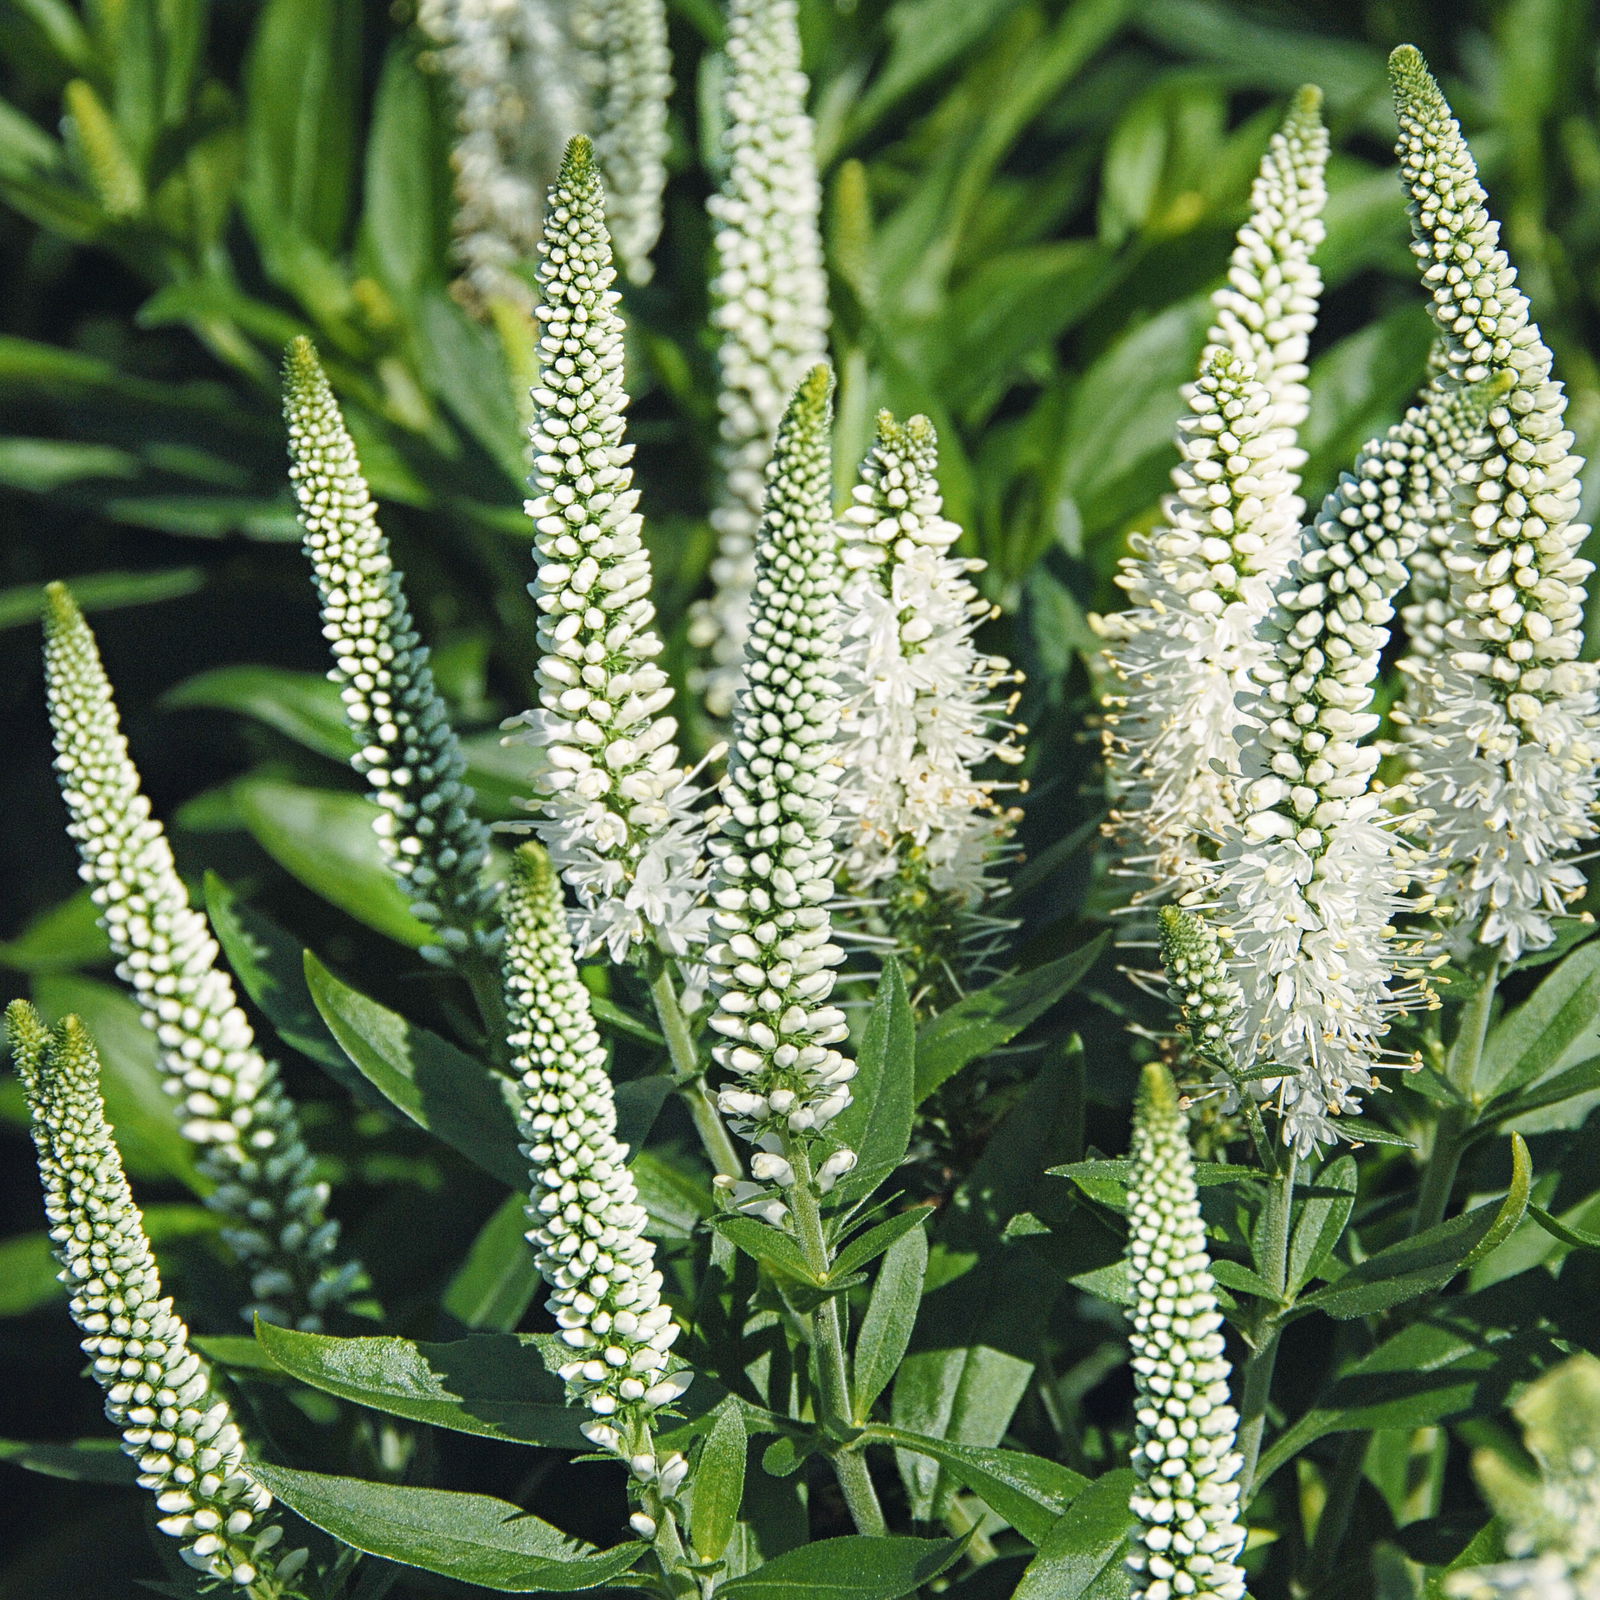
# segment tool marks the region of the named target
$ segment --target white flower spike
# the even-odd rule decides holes
[[[969,580],[985,564],[951,554],[960,526],[942,515],[935,430],[924,416],[901,425],[886,411],[843,520],[844,634],[838,675],[843,699],[839,761],[840,875],[849,894],[883,905],[879,919],[913,969],[912,992],[928,984],[949,1003],[1003,926],[983,909],[1005,890],[997,869],[1019,814],[998,804],[999,779],[977,775],[995,762],[1013,766],[1021,760],[1013,696],[995,697],[1020,678],[1004,659],[979,653],[972,635],[995,611]]]
[[[1469,383],[1509,370],[1514,386],[1490,415],[1491,448],[1464,473],[1461,545],[1447,559],[1452,585],[1445,647],[1428,662],[1414,747],[1421,801],[1433,811],[1432,834],[1455,872],[1454,915],[1462,945],[1486,947],[1508,961],[1553,942],[1555,921],[1585,888],[1570,851],[1596,836],[1594,813],[1600,794],[1600,707],[1595,664],[1578,660],[1590,564],[1578,555],[1588,529],[1576,522],[1580,490],[1561,384],[1491,218],[1470,149],[1419,52],[1405,45],[1391,56],[1402,178],[1410,192],[1416,252],[1455,380]]]
[[[157,1265],[127,1181],[99,1091],[100,1064],[92,1041],[76,1016],[48,1032],[32,1008],[18,1000],[6,1013],[13,1055],[29,1103],[51,1237],[92,1374],[104,1390],[106,1415],[123,1434],[123,1450],[137,1464],[139,1484],[156,1495],[161,1531],[183,1542],[183,1560],[203,1574],[230,1582],[257,1600],[278,1600],[306,1559],[306,1551],[281,1552],[282,1528],[266,1516],[273,1501],[249,1473],[244,1445],[228,1404],[212,1389],[205,1365],[190,1347],[188,1331],[163,1293]]]
[[[754,546],[762,515],[764,474],[780,418],[795,387],[812,367],[826,359],[829,315],[819,218],[821,201],[812,122],[805,109],[808,84],[801,63],[797,0],[731,0],[728,25],[726,111],[728,168],[720,190],[709,202],[716,256],[712,321],[719,334],[722,494],[712,518],[720,546],[710,572],[715,592],[694,614],[691,640],[711,653],[703,687],[707,706],[714,717],[728,717],[738,685],[755,577]]]
[[[493,943],[487,927],[494,894],[484,883],[489,833],[472,812],[473,793],[462,780],[466,765],[412,618],[351,439],[311,341],[300,337],[289,346],[285,366],[285,411],[291,454],[290,474],[321,605],[323,629],[336,663],[327,676],[340,688],[346,718],[359,747],[351,765],[366,778],[382,811],[376,826],[385,858],[410,898],[413,913],[436,929],[439,945],[431,951],[445,961]]]
[[[1130,1505],[1139,1526],[1129,1558],[1133,1600],[1244,1600],[1244,1575],[1237,1561],[1246,1539],[1239,1506],[1242,1458],[1236,1447],[1238,1417],[1229,1395],[1230,1376],[1184,1116],[1171,1075],[1154,1062],[1145,1068],[1135,1119],[1129,1199],[1128,1267],[1135,1300],[1131,1316],[1136,1428],[1132,1464],[1138,1481]]]
[[[713,1053],[734,1078],[718,1095],[721,1111],[760,1148],[751,1172],[780,1191],[795,1177],[788,1141],[809,1141],[849,1104],[854,1065],[835,1048],[848,1034],[844,1014],[829,1001],[842,951],[832,941],[829,905],[834,889],[839,692],[832,673],[838,656],[840,572],[830,484],[831,375],[820,366],[800,386],[781,425],[769,473],[744,682],[737,698],[712,896],[718,941],[708,951],[717,1003],[710,1026],[726,1040]],[[777,1196],[764,1203],[775,1220],[783,1205]]]
[[[702,795],[679,766],[669,680],[660,666],[650,571],[624,430],[623,337],[600,183],[587,139],[573,140],[551,195],[540,255],[540,384],[533,392],[534,497],[526,507],[534,521],[538,579],[529,587],[539,609],[539,707],[506,724],[532,730],[519,737],[541,749],[537,831],[580,902],[574,933],[584,955],[603,944],[618,962],[653,944],[672,957],[690,955],[703,943],[709,913],[702,907],[704,825],[693,809]]]
[[[191,907],[164,833],[140,788],[93,635],[63,584],[47,590],[45,669],[47,695],[58,755],[56,764],[84,879],[90,883],[123,980],[128,983],[159,1043],[165,1087],[179,1102],[183,1135],[202,1148],[201,1168],[218,1184],[207,1202],[229,1219],[222,1235],[249,1269],[256,1303],[245,1311],[315,1331],[324,1311],[346,1300],[361,1272],[357,1263],[333,1266],[339,1225],[325,1216],[328,1186],[316,1180],[295,1112],[272,1063],[261,1056],[204,918]]]

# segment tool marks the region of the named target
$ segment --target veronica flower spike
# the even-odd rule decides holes
[[[701,793],[679,766],[669,680],[660,665],[650,574],[625,434],[623,335],[599,177],[588,140],[573,139],[550,197],[539,265],[540,384],[533,392],[534,497],[527,504],[534,523],[538,577],[530,589],[539,609],[539,707],[506,724],[531,730],[517,737],[540,750],[537,831],[579,902],[575,936],[583,955],[604,944],[617,962],[655,948],[672,957],[688,956],[704,941],[703,825],[694,810]]]
[[[192,908],[163,831],[140,787],[93,635],[63,584],[47,590],[45,680],[62,790],[81,859],[80,874],[89,882],[122,976],[157,1037],[166,1090],[179,1102],[183,1135],[202,1148],[201,1167],[218,1185],[207,1201],[228,1219],[222,1236],[251,1271],[256,1304],[245,1311],[315,1331],[324,1311],[346,1300],[361,1272],[356,1262],[333,1265],[339,1225],[325,1216],[329,1188],[315,1177],[296,1114],[272,1064],[261,1055],[204,918]]]
[[[712,320],[719,336],[722,489],[711,519],[720,543],[711,571],[714,592],[693,618],[691,640],[711,653],[703,689],[712,716],[727,717],[738,685],[755,576],[754,546],[762,516],[765,471],[778,424],[792,393],[807,371],[826,358],[829,315],[819,218],[821,202],[811,119],[805,111],[808,83],[801,66],[797,0],[730,0],[727,50],[726,177],[709,203],[716,259]]]
[[[161,1531],[183,1542],[182,1559],[205,1576],[229,1582],[255,1600],[276,1600],[288,1594],[307,1553],[281,1551],[282,1528],[267,1516],[272,1498],[250,1475],[243,1442],[228,1403],[212,1389],[205,1365],[190,1346],[188,1330],[163,1294],[157,1265],[106,1117],[99,1087],[100,1066],[93,1042],[76,1016],[49,1032],[29,1005],[18,1001],[6,1012],[12,1051],[29,1105],[51,1236],[91,1374],[105,1391],[106,1415],[123,1434],[123,1451],[136,1463],[139,1484],[155,1494]]]
[[[473,792],[463,783],[465,761],[413,623],[401,582],[335,397],[308,338],[291,343],[285,362],[285,413],[299,515],[321,605],[324,632],[336,663],[327,675],[338,687],[358,750],[351,763],[365,777],[382,811],[375,825],[385,858],[410,899],[412,912],[435,929],[439,944],[426,951],[447,962],[489,948],[495,940],[488,926],[494,898],[485,881],[489,833],[472,812]]]
[[[1431,828],[1454,873],[1454,915],[1461,940],[1509,961],[1553,942],[1555,921],[1586,886],[1569,852],[1596,836],[1595,813],[1600,794],[1600,705],[1595,664],[1578,660],[1590,564],[1578,554],[1588,530],[1576,521],[1581,488],[1562,386],[1500,240],[1469,148],[1420,52],[1406,45],[1391,56],[1402,179],[1410,192],[1414,245],[1453,378],[1469,383],[1506,370],[1513,386],[1489,415],[1490,449],[1464,475],[1461,545],[1446,559],[1452,579],[1445,643],[1423,673],[1426,712],[1415,727],[1419,798],[1435,813]]]
[[[552,1290],[549,1305],[571,1357],[561,1369],[572,1400],[594,1414],[583,1430],[593,1443],[628,1462],[636,1505],[634,1528],[648,1539],[662,1532],[671,1543],[673,1502],[687,1470],[682,1454],[657,1455],[651,1415],[685,1392],[688,1372],[668,1372],[671,1348],[681,1330],[661,1297],[662,1280],[628,1163],[629,1150],[616,1139],[616,1107],[605,1050],[593,1020],[567,931],[559,881],[544,850],[529,842],[518,849],[505,896],[505,986],[512,1064],[522,1084],[518,1118],[531,1168],[530,1239],[541,1273]]]
[[[1136,1110],[1129,1195],[1128,1267],[1134,1299],[1131,1315],[1136,1428],[1132,1462],[1137,1482],[1130,1504],[1138,1526],[1129,1560],[1134,1600],[1242,1600],[1246,1589],[1237,1559],[1246,1539],[1240,1509],[1242,1457],[1237,1448],[1239,1418],[1228,1393],[1230,1375],[1184,1115],[1171,1076],[1159,1062],[1146,1065]]]

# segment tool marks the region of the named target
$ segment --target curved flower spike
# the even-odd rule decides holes
[[[848,1034],[843,1013],[829,1001],[842,951],[832,942],[829,904],[834,888],[839,693],[832,672],[838,654],[840,573],[830,485],[831,374],[820,366],[800,386],[781,425],[769,473],[744,682],[737,698],[712,894],[719,940],[708,952],[717,1004],[710,1025],[728,1041],[713,1052],[736,1081],[719,1092],[719,1107],[761,1150],[751,1163],[754,1177],[784,1187],[795,1179],[794,1165],[782,1153],[789,1138],[814,1136],[848,1105],[855,1066],[835,1048]],[[837,1152],[818,1169],[826,1182],[848,1168],[849,1152]],[[765,1204],[770,1220],[780,1219],[784,1202],[776,1197]]]
[[[580,902],[574,933],[584,955],[603,943],[617,962],[652,944],[675,957],[692,953],[704,941],[708,914],[701,906],[705,826],[693,810],[702,794],[678,766],[670,680],[660,666],[650,572],[625,436],[623,337],[600,183],[588,140],[572,140],[550,199],[540,258],[540,385],[533,390],[534,495],[527,508],[534,521],[538,577],[530,589],[539,609],[539,707],[505,724],[533,730],[519,737],[542,750],[537,831]]]
[[[60,781],[81,859],[80,873],[90,884],[122,976],[157,1036],[166,1088],[181,1105],[183,1134],[202,1148],[202,1168],[218,1185],[207,1202],[229,1219],[222,1235],[252,1272],[253,1312],[312,1331],[321,1326],[323,1311],[347,1299],[361,1271],[357,1263],[332,1266],[339,1225],[325,1217],[328,1187],[315,1179],[293,1104],[278,1079],[276,1066],[262,1057],[203,917],[192,909],[164,833],[140,788],[92,632],[64,585],[47,590],[45,673]]]
[[[291,454],[291,478],[335,666],[327,674],[340,689],[346,717],[359,749],[351,764],[365,776],[382,811],[375,826],[386,860],[411,900],[413,913],[436,929],[440,946],[425,951],[447,961],[495,942],[487,926],[494,897],[483,881],[488,855],[488,832],[472,811],[473,793],[462,780],[466,764],[409,611],[406,597],[340,410],[310,340],[293,340],[286,355],[284,404]]]
[[[1129,1206],[1128,1268],[1135,1299],[1131,1316],[1136,1428],[1132,1463],[1138,1483],[1129,1504],[1139,1525],[1129,1562],[1134,1600],[1243,1600],[1245,1576],[1236,1561],[1246,1539],[1239,1506],[1242,1458],[1236,1448],[1238,1417],[1229,1397],[1229,1372],[1184,1115],[1170,1074],[1157,1062],[1145,1067],[1134,1127]]]
[[[703,689],[712,716],[728,717],[739,681],[755,579],[754,546],[763,513],[764,475],[777,427],[797,383],[827,355],[828,299],[819,221],[821,200],[812,123],[805,109],[808,86],[801,62],[797,0],[731,0],[728,23],[726,113],[727,175],[709,204],[717,263],[712,286],[712,324],[719,332],[722,491],[712,518],[720,546],[711,570],[714,593],[695,613],[690,639],[711,653]]]
[[[1456,879],[1454,913],[1462,946],[1487,946],[1511,961],[1554,940],[1554,921],[1584,888],[1583,874],[1565,855],[1596,835],[1595,812],[1600,796],[1600,701],[1595,664],[1578,660],[1590,564],[1578,554],[1588,530],[1577,522],[1580,462],[1564,422],[1565,394],[1504,249],[1467,143],[1419,52],[1405,45],[1391,56],[1402,179],[1410,192],[1415,249],[1455,380],[1472,383],[1502,369],[1512,374],[1513,389],[1490,414],[1491,447],[1463,476],[1463,544],[1447,558],[1452,587],[1445,645],[1423,675],[1425,710],[1415,730],[1419,798],[1433,813],[1432,832]]]
[[[106,1416],[123,1432],[123,1450],[137,1465],[140,1485],[156,1495],[161,1531],[183,1541],[183,1560],[206,1575],[229,1581],[257,1600],[278,1600],[306,1559],[306,1551],[280,1552],[281,1527],[266,1518],[272,1498],[250,1475],[242,1439],[227,1402],[212,1389],[205,1365],[190,1347],[188,1331],[163,1293],[158,1269],[105,1114],[99,1087],[100,1064],[91,1038],[75,1016],[48,1032],[32,1008],[19,1000],[6,1013],[13,1053],[29,1104],[50,1232],[91,1372],[105,1391]]]

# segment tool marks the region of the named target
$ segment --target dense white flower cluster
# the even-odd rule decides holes
[[[1264,631],[1271,648],[1254,669],[1256,694],[1243,705],[1252,729],[1241,750],[1240,824],[1226,837],[1212,883],[1198,890],[1227,931],[1244,997],[1237,1052],[1242,1065],[1261,1060],[1286,1068],[1287,1076],[1260,1085],[1284,1113],[1284,1135],[1302,1153],[1337,1134],[1331,1117],[1358,1109],[1392,1014],[1424,998],[1416,986],[1393,986],[1401,946],[1393,922],[1422,867],[1423,857],[1396,834],[1397,819],[1372,781],[1381,751],[1371,738],[1380,719],[1369,707],[1396,596],[1424,527],[1414,513],[1433,504],[1439,440],[1452,455],[1480,432],[1495,385],[1462,390],[1444,386],[1365,449],[1303,534],[1300,560],[1279,591]]]
[[[484,882],[489,833],[472,812],[473,793],[462,781],[465,761],[417,633],[349,433],[311,341],[302,337],[290,344],[285,365],[285,411],[291,455],[290,476],[321,605],[323,631],[335,661],[327,676],[337,685],[358,748],[351,765],[368,780],[381,811],[375,826],[385,858],[409,897],[414,914],[435,928],[442,960],[488,944],[493,894]]]
[[[828,302],[819,222],[821,195],[814,152],[814,130],[805,108],[808,84],[801,67],[796,0],[731,0],[727,49],[726,178],[709,203],[714,232],[713,324],[719,333],[722,490],[712,518],[720,548],[711,570],[715,593],[695,612],[690,638],[712,656],[703,684],[707,707],[716,718],[728,716],[738,686],[755,577],[754,546],[762,514],[763,477],[780,418],[797,383],[827,355]]]
[[[976,627],[995,613],[969,580],[985,564],[950,553],[961,528],[943,515],[937,475],[937,436],[925,416],[901,425],[885,411],[842,523],[845,625],[837,675],[842,698],[836,814],[842,819],[839,874],[851,895],[881,899],[890,935],[911,953],[952,962],[959,952],[939,947],[966,932],[982,940],[995,925],[982,909],[1005,889],[996,869],[1018,814],[997,804],[998,779],[976,776],[992,760],[1014,766],[1023,756],[1014,740],[1023,730],[1010,719],[1015,697],[996,699],[996,692],[1020,679],[1005,659],[980,653],[973,638]]]
[[[1578,660],[1589,564],[1577,554],[1588,530],[1576,522],[1580,490],[1562,386],[1551,377],[1552,360],[1516,282],[1465,139],[1417,50],[1403,46],[1391,59],[1400,134],[1401,173],[1410,192],[1415,246],[1455,380],[1470,383],[1509,370],[1514,386],[1490,415],[1491,448],[1463,471],[1463,544],[1448,557],[1451,593],[1445,644],[1421,675],[1424,708],[1414,732],[1419,797],[1433,811],[1432,834],[1455,870],[1455,915],[1463,944],[1488,946],[1509,959],[1552,942],[1554,920],[1585,885],[1567,854],[1595,835],[1594,812],[1600,793],[1600,711],[1595,664]]]
[[[1194,883],[1219,837],[1237,820],[1238,702],[1270,647],[1261,630],[1274,590],[1293,559],[1296,536],[1294,479],[1270,394],[1239,357],[1214,350],[1189,396],[1189,415],[1180,423],[1176,492],[1165,502],[1163,526],[1136,538],[1117,580],[1134,601],[1129,611],[1098,621],[1120,692],[1109,698],[1105,748],[1115,803],[1111,827],[1141,850],[1130,861],[1158,894]]]
[[[1197,1056],[1231,1064],[1233,1041],[1243,1008],[1243,996],[1215,929],[1201,914],[1165,905],[1158,912],[1160,957],[1172,1000]]]
[[[332,1266],[339,1225],[325,1217],[328,1186],[316,1180],[294,1109],[272,1064],[261,1056],[204,918],[191,907],[164,833],[140,788],[93,635],[64,585],[48,589],[45,661],[46,689],[69,824],[123,980],[128,983],[158,1041],[166,1088],[182,1105],[182,1133],[203,1148],[202,1167],[218,1183],[208,1202],[229,1220],[223,1236],[250,1269],[256,1304],[245,1311],[310,1329],[321,1327],[321,1312],[346,1300],[360,1272],[357,1263]]]
[[[282,1528],[265,1517],[272,1499],[250,1476],[242,1440],[227,1402],[212,1390],[205,1365],[189,1346],[188,1330],[163,1294],[157,1266],[106,1118],[99,1088],[100,1064],[92,1041],[76,1016],[48,1032],[32,1009],[19,1000],[6,1013],[13,1056],[29,1102],[50,1234],[92,1375],[105,1391],[107,1417],[123,1432],[123,1451],[137,1463],[139,1484],[155,1493],[161,1531],[183,1541],[183,1560],[204,1574],[230,1581],[258,1600],[274,1600],[304,1562],[306,1551],[279,1552]]]
[[[713,882],[717,942],[707,950],[717,1002],[710,1026],[726,1040],[714,1054],[736,1081],[719,1091],[719,1108],[759,1149],[750,1166],[758,1184],[775,1184],[779,1193],[737,1194],[775,1222],[786,1211],[780,1192],[797,1178],[788,1141],[820,1131],[849,1104],[854,1065],[835,1048],[848,1034],[844,1013],[829,1002],[842,952],[832,941],[829,902],[834,891],[836,758],[839,693],[833,674],[838,652],[841,575],[830,479],[831,376],[820,366],[803,381],[782,421],[768,475],[768,499],[757,550],[757,574],[744,680],[737,699]],[[841,1149],[826,1157],[814,1175],[825,1188],[854,1163],[853,1153]]]
[[[692,953],[705,938],[708,914],[701,904],[704,825],[694,810],[701,792],[678,765],[670,681],[660,666],[649,565],[624,433],[623,335],[600,185],[588,141],[573,140],[551,195],[539,266],[540,382],[534,390],[532,515],[539,577],[530,588],[539,609],[539,707],[513,720],[542,752],[538,831],[580,902],[575,935],[584,954],[604,943],[617,961],[649,942],[675,957]]]
[[[463,288],[479,307],[498,299],[531,309],[533,292],[514,268],[532,259],[537,241],[543,188],[553,176],[566,140],[585,129],[589,120],[579,56],[571,37],[562,0],[418,0],[418,23],[438,48],[432,53],[454,100],[458,137],[451,157],[455,172],[457,253],[464,270]]]
[[[1242,1600],[1246,1588],[1237,1559],[1246,1538],[1239,1505],[1242,1458],[1236,1448],[1238,1418],[1229,1396],[1229,1370],[1184,1115],[1167,1069],[1154,1062],[1145,1068],[1134,1128],[1129,1205],[1128,1267],[1135,1301],[1131,1312],[1136,1431],[1132,1462],[1138,1482],[1130,1506],[1139,1526],[1129,1558],[1135,1600]]]
[[[608,200],[608,223],[624,273],[633,283],[647,283],[653,274],[651,252],[660,234],[668,148],[667,105],[672,86],[665,0],[575,0],[571,12],[571,28],[590,87],[595,157],[604,179]]]
[[[512,1064],[523,1085],[518,1117],[533,1182],[528,1214],[539,1269],[552,1291],[549,1305],[572,1356],[560,1369],[573,1397],[596,1414],[584,1430],[591,1441],[628,1459],[636,1480],[670,1496],[684,1476],[682,1455],[657,1460],[650,1444],[649,1413],[684,1393],[688,1372],[668,1374],[671,1348],[681,1330],[661,1296],[662,1281],[628,1164],[628,1148],[616,1139],[616,1105],[604,1047],[595,1026],[566,929],[559,879],[541,847],[525,843],[516,853],[505,899],[505,986]]]

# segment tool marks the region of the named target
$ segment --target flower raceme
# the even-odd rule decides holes
[[[539,707],[514,720],[541,752],[538,832],[579,901],[576,936],[584,954],[604,943],[616,961],[652,943],[673,957],[689,954],[704,940],[707,915],[701,905],[704,825],[693,812],[700,792],[678,767],[670,681],[660,666],[649,565],[624,433],[623,336],[599,178],[587,140],[575,139],[551,195],[539,261],[540,382],[533,392],[534,497],[527,505],[534,522],[538,576],[530,590],[539,608]]]
[[[251,1478],[241,1437],[227,1402],[213,1390],[205,1365],[190,1347],[188,1331],[163,1293],[157,1265],[125,1175],[99,1090],[99,1061],[93,1042],[76,1016],[48,1032],[32,1008],[19,1000],[6,1012],[12,1051],[29,1105],[51,1237],[92,1374],[105,1392],[106,1415],[123,1434],[123,1450],[137,1465],[140,1485],[155,1494],[162,1532],[183,1541],[183,1560],[205,1575],[231,1582],[257,1600],[282,1596],[307,1555],[278,1549],[283,1529],[267,1517],[272,1498]]]
[[[291,477],[321,605],[324,632],[336,663],[328,675],[338,687],[358,750],[351,763],[366,779],[382,811],[375,827],[386,859],[410,899],[413,913],[436,929],[438,943],[430,951],[446,962],[493,944],[487,925],[494,898],[485,883],[489,833],[472,812],[473,792],[462,782],[466,764],[412,620],[403,587],[337,402],[309,339],[292,342],[285,363],[285,410],[291,453]]]
[[[93,635],[64,585],[55,584],[47,595],[45,677],[61,786],[81,863],[123,977],[157,1038],[165,1088],[181,1105],[183,1134],[202,1148],[202,1168],[218,1185],[207,1201],[227,1219],[223,1236],[250,1270],[256,1313],[312,1330],[321,1326],[323,1312],[347,1299],[361,1271],[356,1263],[333,1266],[339,1225],[325,1216],[328,1187],[316,1179],[294,1109],[271,1062],[262,1057],[203,917],[191,907],[165,835],[141,789]]]

